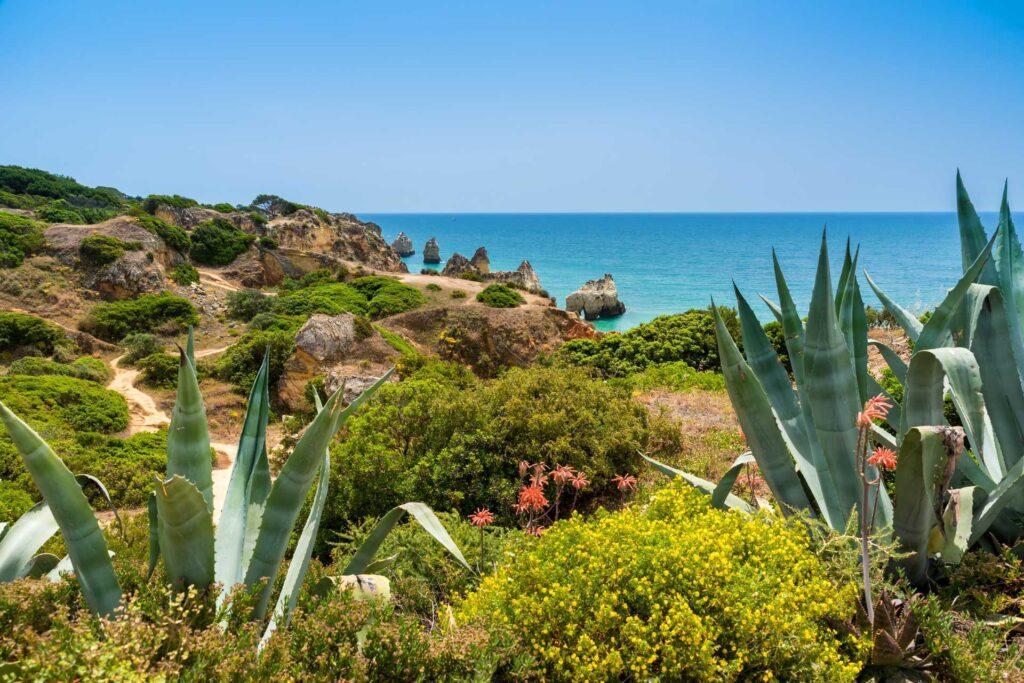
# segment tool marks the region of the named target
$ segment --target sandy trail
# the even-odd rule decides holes
[[[233,284],[224,278],[218,273],[209,269],[203,268],[196,268],[200,276],[200,281],[202,284],[229,291],[240,291],[239,287]]]
[[[170,419],[166,412],[160,409],[152,397],[135,386],[140,370],[120,366],[123,355],[110,362],[114,375],[107,388],[117,392],[124,396],[129,405],[129,424],[127,431],[129,435],[141,432],[152,432],[169,424]],[[235,458],[237,446],[233,443],[211,442],[211,447],[224,457],[217,460],[228,463],[223,467],[212,471],[214,503],[214,522],[218,519],[225,499],[232,465]],[[222,353],[227,347],[196,350],[196,359]]]

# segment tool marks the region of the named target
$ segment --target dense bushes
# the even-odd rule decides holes
[[[75,430],[85,432],[113,433],[126,429],[128,422],[128,413],[126,401],[121,395],[100,386],[93,382],[65,376],[40,376],[8,375],[0,378],[0,393],[6,406],[17,415],[45,419],[46,426],[39,432],[46,438],[49,425],[65,425]]]
[[[199,273],[195,267],[188,263],[181,263],[171,270],[170,277],[175,283],[181,286],[187,286],[194,283],[198,283],[200,279]]]
[[[64,363],[49,359],[35,356],[22,358],[12,363],[8,371],[12,375],[53,375],[74,377],[104,384],[110,379],[110,370],[102,359],[90,357],[79,358],[70,363]]]
[[[20,265],[25,257],[41,250],[45,244],[45,240],[40,223],[31,219],[4,211],[0,211],[0,268],[14,268]]]
[[[163,350],[163,345],[155,335],[147,333],[132,333],[123,338],[120,343],[126,349],[126,353],[121,362],[127,365],[131,365],[145,357]]]
[[[492,284],[477,294],[476,299],[479,302],[491,307],[500,308],[513,308],[523,304],[525,300],[520,293],[505,285],[499,284]]]
[[[139,359],[135,364],[140,370],[140,378],[142,382],[150,386],[171,387],[176,385],[180,361],[178,356],[172,355],[162,352],[157,352]]]
[[[274,311],[281,314],[308,316],[317,313],[332,315],[348,312],[366,316],[368,304],[366,297],[360,292],[347,284],[339,283],[330,283],[311,286],[293,291],[278,297],[274,303]]]
[[[133,299],[97,304],[80,324],[81,329],[108,341],[118,341],[133,332],[143,332],[168,329],[172,332],[176,332],[189,325],[196,325],[199,319],[194,307],[187,299],[165,293],[140,296]]]
[[[253,329],[246,333],[219,358],[216,365],[216,373],[218,377],[233,384],[242,391],[248,391],[262,362],[266,347],[270,347],[270,362],[269,375],[272,383],[276,383],[283,372],[284,364],[295,350],[295,330]]]
[[[35,316],[16,312],[0,312],[0,353],[7,354],[22,351],[33,351],[46,355],[52,354],[56,346],[64,340],[65,336],[61,329],[49,322]]]
[[[372,403],[348,421],[345,438],[332,449],[332,478],[324,524],[328,528],[343,529],[347,521],[378,515],[407,500],[421,500],[439,510],[455,509],[467,515],[479,507],[489,507],[506,522],[514,518],[511,508],[519,485],[518,464],[521,460],[568,465],[585,472],[593,484],[579,499],[584,503],[613,491],[612,476],[635,472],[639,465],[638,448],[651,453],[677,450],[679,432],[661,419],[651,418],[643,406],[631,401],[627,393],[590,378],[584,370],[567,368],[513,369],[500,379],[485,383],[474,378],[466,369],[449,364],[429,363],[404,381],[383,386]]]
[[[125,251],[141,249],[141,244],[135,241],[127,242],[112,236],[99,234],[93,234],[84,238],[79,247],[79,255],[85,263],[94,266],[101,266],[111,263],[124,255]]]
[[[40,170],[11,166],[0,166],[0,191],[4,191],[17,195],[27,195],[65,200],[74,207],[88,207],[117,208],[122,201],[118,192],[111,188],[91,188],[80,184],[70,177],[57,175]]]
[[[196,200],[178,195],[156,195],[150,194],[142,203],[142,209],[148,213],[153,214],[162,206],[178,209],[183,209],[198,206],[198,202]]]
[[[228,220],[220,218],[215,218],[197,225],[191,234],[191,256],[197,263],[214,266],[227,265],[234,261],[239,255],[243,253],[256,238],[252,235],[240,230]]]
[[[269,312],[273,305],[273,299],[258,290],[247,289],[239,291],[232,291],[227,294],[227,314],[231,319],[250,321],[261,313]]]
[[[827,580],[823,566],[809,550],[806,531],[773,518],[722,512],[709,507],[708,497],[679,482],[660,491],[648,509],[636,507],[589,521],[576,517],[547,531],[536,544],[514,555],[463,602],[456,616],[460,623],[493,623],[512,629],[546,666],[551,680],[744,680],[757,678],[789,680],[853,680],[861,669],[828,623],[851,617],[856,586],[835,587]]]
[[[420,291],[391,278],[379,276],[364,276],[351,281],[350,285],[363,294],[368,299],[367,312],[370,317],[375,319],[397,314],[405,311],[414,309],[426,303],[426,299]]]
[[[622,333],[610,333],[597,340],[582,339],[569,341],[560,349],[560,357],[573,364],[596,368],[607,376],[620,377],[643,370],[653,364],[682,361],[698,370],[717,370],[720,364],[714,330],[714,320],[709,310],[693,309],[682,314],[662,316]],[[740,338],[738,318],[732,309],[720,308],[726,325],[736,339]]]
[[[183,254],[187,253],[191,247],[191,239],[186,231],[179,227],[167,223],[136,208],[132,214],[138,224],[148,231],[162,239],[167,246],[174,249]]]

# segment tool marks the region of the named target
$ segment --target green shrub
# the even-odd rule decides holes
[[[256,315],[249,321],[249,330],[280,331],[290,332],[294,336],[307,320],[307,317],[303,315],[282,315],[269,312],[271,313],[260,313]]]
[[[261,313],[267,313],[272,309],[274,301],[272,297],[268,296],[257,290],[247,290],[229,292],[227,296],[227,314],[229,318],[247,321],[251,320]]]
[[[272,213],[287,216],[302,208],[303,205],[292,202],[275,195],[261,194],[256,197],[250,205],[254,209],[265,214]]]
[[[150,331],[167,328],[176,333],[189,325],[198,325],[199,318],[192,304],[186,299],[165,293],[144,295],[133,299],[97,304],[80,324],[81,329],[109,342],[123,339],[128,333]]]
[[[249,246],[256,238],[252,235],[241,230],[225,219],[215,218],[197,225],[191,234],[192,244],[190,254],[195,261],[201,264],[216,266],[230,264],[241,254],[247,250]]]
[[[434,292],[438,292],[442,291],[442,287],[435,283],[430,283],[426,285],[426,290]]]
[[[268,218],[261,213],[257,211],[252,211],[248,214],[250,219],[255,225],[260,226],[268,224]]]
[[[161,351],[144,357],[137,361],[136,365],[140,370],[140,378],[146,385],[161,387],[172,387],[176,386],[179,364],[179,356],[167,354]]]
[[[426,303],[426,299],[421,292],[392,278],[379,276],[364,276],[351,281],[350,285],[364,295],[368,300],[368,314],[375,319],[385,317],[414,309]]]
[[[259,248],[266,250],[276,250],[279,246],[277,241],[272,237],[267,236],[263,236],[259,238]]]
[[[9,353],[21,350],[33,350],[48,356],[53,353],[56,346],[65,341],[65,334],[59,327],[47,321],[32,315],[15,312],[0,311],[0,353]]]
[[[569,341],[560,348],[559,356],[572,364],[596,368],[605,376],[622,377],[642,371],[651,365],[681,361],[698,370],[717,370],[720,365],[713,318],[709,310],[693,309],[684,313],[660,317],[621,333],[609,333],[596,340],[582,339]],[[726,325],[736,340],[740,338],[738,317],[732,309],[720,308]]]
[[[123,364],[132,365],[144,357],[163,351],[163,345],[157,336],[149,333],[132,333],[123,338],[119,344],[125,348],[126,353],[122,361]]]
[[[132,215],[140,226],[160,238],[169,247],[174,249],[183,254],[187,253],[191,247],[191,239],[186,231],[180,227],[169,224],[140,210],[133,210]]]
[[[440,274],[437,269],[429,268],[422,268],[420,272],[422,275],[435,276]]]
[[[458,278],[469,281],[478,282],[483,282],[484,280],[483,276],[478,273],[471,271],[464,271],[458,275]]]
[[[79,252],[83,261],[94,266],[101,266],[111,263],[121,257],[127,251],[141,249],[141,244],[136,241],[124,241],[112,236],[97,234],[92,234],[83,239],[79,248]]]
[[[8,481],[0,481],[0,522],[11,524],[27,511],[32,508],[34,504],[31,496],[18,484]]]
[[[362,341],[372,336],[374,329],[372,323],[367,318],[360,316],[355,316],[353,322],[353,327],[356,339]]]
[[[46,358],[31,356],[22,358],[11,364],[8,372],[12,375],[28,375],[32,376],[47,375],[53,375],[73,377],[103,384],[110,380],[111,373],[106,364],[102,359],[90,357],[79,358],[71,363],[62,363]]]
[[[309,316],[318,313],[333,315],[349,312],[359,315],[368,315],[369,303],[364,295],[356,289],[344,283],[330,283],[306,287],[292,291],[277,297],[273,303],[273,311],[280,314]]]
[[[459,289],[455,289],[450,293],[450,298],[455,299],[464,299],[468,297],[467,292]]]
[[[283,371],[285,361],[291,356],[295,348],[295,332],[276,330],[250,330],[234,344],[226,350],[216,363],[216,373],[218,377],[235,385],[239,390],[248,391],[262,362],[266,347],[270,347],[270,362],[269,375],[271,383],[276,384]]]
[[[126,429],[128,422],[128,413],[126,401],[120,394],[106,389],[93,382],[70,377],[47,375],[38,376],[8,375],[0,378],[0,393],[6,406],[18,415],[38,416],[51,423],[65,425],[82,432],[114,433]]]
[[[227,214],[235,212],[235,207],[229,203],[225,202],[222,202],[212,205],[211,208],[221,213],[225,213]]]
[[[188,263],[182,263],[173,268],[170,274],[170,278],[177,284],[181,286],[187,286],[200,281],[200,277],[199,273],[195,267]]]
[[[30,195],[65,200],[76,207],[118,208],[121,204],[123,195],[113,188],[92,188],[79,184],[72,178],[43,171],[15,166],[0,166],[0,190],[17,195]]]
[[[418,355],[416,348],[404,337],[400,334],[379,325],[372,326],[390,346],[404,355]]]
[[[499,624],[511,628],[543,663],[551,680],[854,680],[861,668],[854,651],[829,625],[852,616],[857,593],[854,584],[837,587],[830,583],[823,566],[811,552],[805,529],[768,516],[744,515],[712,509],[707,496],[680,482],[660,490],[649,507],[636,507],[588,521],[578,517],[551,527],[536,543],[517,552],[464,601],[455,616],[459,623]]]
[[[81,213],[72,208],[61,200],[60,201],[51,203],[37,210],[36,215],[39,219],[51,223],[76,224],[84,224],[88,222]]]
[[[17,209],[30,210],[35,209],[48,203],[48,198],[30,195],[20,195],[4,190],[0,190],[0,206]]]
[[[610,480],[617,474],[635,473],[640,465],[637,449],[658,453],[678,450],[679,430],[663,419],[653,417],[623,391],[596,380],[578,368],[535,368],[510,370],[504,377],[484,384],[459,365],[422,361],[406,380],[382,386],[372,402],[346,422],[346,437],[332,449],[332,476],[324,522],[325,528],[343,529],[349,521],[380,515],[405,500],[421,500],[435,509],[471,513],[479,507],[488,507],[506,522],[514,518],[511,508],[519,486],[518,464],[521,460],[568,465],[584,471],[593,483],[580,497],[581,504],[617,492]]]
[[[475,296],[477,301],[491,307],[500,308],[514,308],[524,303],[525,301],[521,294],[508,286],[499,284],[491,284]]]
[[[288,293],[322,284],[329,284],[343,281],[344,278],[337,274],[334,270],[327,268],[321,268],[305,274],[301,278],[297,279],[287,277],[279,287],[279,293]]]
[[[31,219],[4,211],[0,211],[0,268],[14,268],[20,266],[25,257],[38,252],[45,246],[45,240],[41,224]]]
[[[196,200],[178,195],[156,195],[150,194],[142,203],[142,208],[148,213],[153,214],[162,206],[178,209],[183,209],[198,206],[198,202]]]
[[[724,377],[718,372],[695,370],[683,362],[676,362],[650,366],[641,372],[632,374],[624,378],[614,378],[610,380],[613,384],[626,387],[634,391],[648,391],[654,389],[664,389],[676,392],[686,392],[694,389],[708,391],[726,391]]]

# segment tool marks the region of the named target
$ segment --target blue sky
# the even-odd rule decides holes
[[[955,167],[959,166],[980,207],[993,208],[1004,177],[1011,178],[1011,199],[1024,197],[1024,95],[1024,8],[1008,3],[920,2],[466,2],[151,2],[0,0],[1,162],[45,168],[136,194],[178,192],[206,201],[248,202],[258,192],[272,192],[337,211],[677,211],[950,210]]]

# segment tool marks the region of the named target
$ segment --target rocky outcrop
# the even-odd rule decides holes
[[[459,307],[418,309],[387,318],[382,325],[405,336],[423,347],[435,349],[441,358],[468,364],[480,375],[493,376],[508,366],[525,366],[533,362],[542,354],[552,352],[567,340],[581,338],[594,339],[599,333],[577,316],[560,309],[537,306],[524,306],[508,309],[499,309],[482,306],[457,306]]]
[[[382,237],[379,226],[362,221],[350,214],[333,214],[301,208],[288,215],[275,218],[259,229],[256,234],[271,237],[277,244],[280,250],[326,255],[337,259],[356,262],[380,270],[395,272],[408,272],[407,268],[398,255]]]
[[[450,277],[459,277],[467,273],[479,275],[477,268],[467,259],[459,253],[454,253],[447,262],[441,274]]]
[[[487,274],[486,279],[513,286],[535,294],[545,295],[540,280],[529,261],[523,261],[515,271],[497,271]]]
[[[340,389],[344,388],[342,396],[345,403],[350,403],[366,390],[380,379],[383,373],[375,375],[365,373],[349,367],[337,366],[329,370],[324,380],[324,389],[328,396]]]
[[[82,282],[84,286],[97,292],[103,299],[114,300],[133,298],[141,294],[157,292],[165,288],[165,279],[163,274],[153,261],[149,254],[139,251],[129,251],[111,263],[84,272]]]
[[[180,208],[167,205],[159,205],[154,212],[154,216],[165,222],[190,230],[194,228],[201,223],[217,218],[225,219],[240,229],[252,233],[256,233],[259,224],[254,220],[249,212],[243,212],[239,211],[224,213],[208,207],[195,206]]]
[[[232,280],[239,282],[242,286],[250,288],[259,288],[279,285],[288,276],[299,277],[308,270],[290,267],[290,262],[283,256],[274,251],[265,250],[253,245],[226,268],[223,272],[223,276]]]
[[[427,264],[439,264],[441,263],[439,248],[436,238],[432,237],[425,244],[423,252],[423,261]]]
[[[486,249],[481,246],[475,252],[470,260],[472,264],[480,274],[485,275],[490,273],[490,268],[489,257]]]
[[[624,314],[626,307],[618,298],[616,286],[611,274],[606,273],[602,278],[588,281],[578,290],[569,295],[566,299],[566,309],[577,314],[582,313],[586,320],[613,317]]]
[[[310,410],[305,388],[311,381],[322,377],[329,392],[345,383],[347,401],[359,394],[355,388],[376,380],[392,365],[399,354],[371,327],[360,325],[354,315],[346,313],[335,316],[318,314],[311,317],[297,333],[294,353],[285,363],[279,383],[278,395],[281,401],[292,410]],[[356,393],[350,397],[349,385]]]
[[[392,249],[401,257],[411,256],[415,254],[415,250],[412,241],[404,232],[400,232],[392,244]]]

